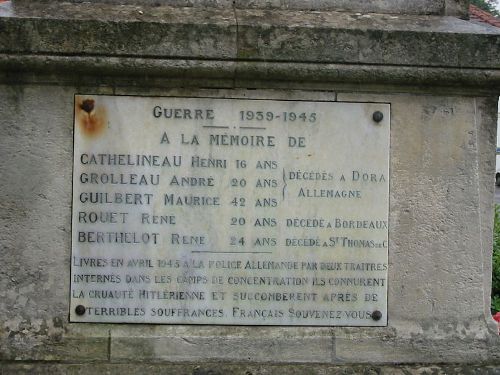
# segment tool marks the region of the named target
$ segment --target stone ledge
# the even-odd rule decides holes
[[[216,86],[229,88],[248,87],[248,82],[295,82],[348,84],[411,85],[425,87],[439,86],[460,89],[475,88],[483,92],[498,92],[500,85],[500,69],[475,69],[356,64],[323,64],[291,62],[239,61],[125,57],[70,56],[22,54],[0,54],[0,70],[6,74],[0,80],[6,83],[37,82],[32,75],[56,75],[60,78],[46,78],[41,80],[46,83],[66,81],[61,77],[69,75],[68,82],[81,81],[89,86],[97,76],[101,83],[115,84],[122,78],[143,80],[152,83],[155,78],[180,79],[186,81],[180,86],[186,86],[188,79],[200,85],[213,86],[214,81],[218,82]],[[95,78],[85,79],[82,75]]]
[[[322,10],[333,10],[357,12],[371,12],[400,14],[449,14],[466,15],[468,9],[464,1],[456,0],[392,0],[386,1],[346,0],[234,0],[91,0],[92,3],[146,5],[166,5],[180,7],[234,8],[241,9],[253,8],[270,9]],[[67,2],[68,0],[18,0],[15,2],[27,1],[32,2],[34,1],[47,3],[56,1],[63,2]],[[69,0],[74,3],[82,2],[80,0]]]
[[[292,365],[320,364],[334,366],[358,364],[384,366],[396,364],[415,366],[424,360],[427,365],[453,364],[500,365],[500,354],[498,350],[499,339],[491,336],[486,339],[466,339],[458,336],[442,339],[421,337],[417,336],[410,338],[383,337],[385,333],[381,332],[378,337],[368,337],[361,333],[355,338],[335,334],[316,337],[311,336],[291,335],[287,337],[272,332],[265,338],[249,338],[224,335],[174,336],[170,335],[151,337],[132,335],[110,337],[65,337],[57,341],[46,339],[5,340],[0,341],[0,369],[3,363],[16,362],[36,362],[42,364],[56,361],[60,363],[102,363],[111,362],[116,364],[135,363],[165,364],[200,363],[215,361],[222,363],[257,363],[280,365]]]
[[[328,11],[265,10],[257,9],[215,9],[159,7],[82,3],[78,4],[63,3],[45,4],[37,2],[0,8],[0,54],[31,54],[80,57],[85,56],[131,57],[173,59],[212,59],[230,61],[296,62],[329,64],[333,63],[454,68],[500,69],[500,28],[498,31],[452,17],[369,14],[362,15]]]
[[[403,365],[376,366],[372,365],[345,365],[341,366],[313,364],[301,365],[292,365],[220,363],[203,362],[178,364],[139,364],[135,363],[119,364],[114,364],[98,362],[91,364],[81,364],[7,363],[0,363],[5,374],[13,374],[22,375],[26,374],[69,375],[94,375],[98,373],[105,373],[109,375],[147,374],[156,375],[164,374],[187,375],[298,375],[306,374],[313,375],[336,375],[353,374],[376,375],[418,375],[431,374],[438,375],[473,374],[493,375],[500,373],[500,365],[482,366],[478,364],[444,365],[415,365],[411,366]]]
[[[20,337],[22,338],[8,338],[0,341],[0,371],[2,367],[1,361],[66,361],[87,362],[107,360],[109,355],[108,349],[109,345],[109,338],[103,337],[90,337],[85,339],[72,337],[63,337],[56,340],[49,338]]]
[[[498,58],[500,51],[500,28],[496,34],[490,29],[474,28],[471,23],[451,17],[393,16],[376,14],[360,15],[332,12],[300,12],[280,11],[266,12],[254,10],[237,11],[238,25],[238,59],[264,61],[284,61],[326,63],[338,63],[433,67],[478,68],[499,69],[500,65]]]

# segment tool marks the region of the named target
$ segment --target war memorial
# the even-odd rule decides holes
[[[248,374],[500,374],[500,337],[490,313],[491,265],[497,103],[500,90],[500,30],[468,21],[468,1],[442,0],[233,0],[201,0],[0,1],[0,374]]]

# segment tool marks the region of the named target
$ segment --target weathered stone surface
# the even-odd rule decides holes
[[[394,16],[379,14],[362,15],[338,12],[238,10],[160,7],[119,6],[104,4],[44,4],[30,3],[17,6],[11,10],[0,10],[0,53],[4,54],[27,53],[53,55],[97,55],[150,58],[194,58],[232,60],[238,59],[276,61],[439,66],[463,68],[499,68],[498,53],[500,49],[500,31],[450,17],[416,16]]]
[[[6,360],[115,361],[196,362],[199,358],[237,362],[264,362],[369,363],[374,364],[429,361],[435,363],[499,363],[499,338],[494,334],[492,320],[486,315],[488,280],[489,249],[491,245],[488,228],[491,224],[489,209],[492,199],[491,181],[494,152],[487,149],[493,140],[495,113],[492,98],[465,98],[423,95],[338,93],[339,101],[390,102],[392,111],[390,213],[389,328],[378,329],[245,327],[139,326],[68,324],[70,231],[68,226],[70,213],[73,93],[83,91],[107,92],[105,88],[66,86],[3,86],[0,91],[2,107],[1,164],[2,215],[1,219],[2,265],[0,314],[2,318],[1,359]],[[145,89],[137,87],[116,89],[118,93],[219,96],[320,99],[336,98],[335,92],[317,92],[230,90]],[[468,229],[482,226],[482,231]]]
[[[200,363],[197,361],[231,361],[277,363],[327,363],[331,361],[334,349],[334,341],[332,337],[330,328],[312,328],[244,327],[192,327],[188,326],[168,327],[124,327],[120,326],[111,331],[111,361],[120,362],[127,360],[142,362],[153,362],[164,361]]]
[[[487,90],[500,86],[499,59],[500,31],[449,17],[343,13],[330,11],[317,12],[290,10],[269,11],[260,9],[240,10],[197,8],[184,8],[82,3],[78,4],[62,3],[41,4],[32,2],[11,5],[7,3],[0,5],[0,74],[2,81],[30,82],[34,79],[49,82],[65,81],[88,85],[97,77],[108,84],[128,86],[136,77],[152,86],[233,87],[263,87],[271,81],[304,82],[308,84],[320,82],[409,85],[419,85],[422,90],[430,84],[441,86],[466,86]]]
[[[483,32],[469,28],[470,23],[452,18],[398,16],[394,17],[386,15],[358,15],[330,12],[300,12],[249,10],[238,10],[238,57],[245,59],[314,62],[327,62],[373,64],[418,65],[458,67],[464,68],[477,67],[497,58],[500,47],[500,38],[491,34],[483,38],[475,32]],[[469,53],[462,53],[463,47]],[[492,67],[500,66],[496,62]]]
[[[481,204],[490,205],[493,200],[491,188],[487,176],[493,176],[492,129],[494,125],[494,105],[478,119],[478,107],[485,109],[486,103],[491,103],[490,98],[459,98],[423,96],[392,96],[382,98],[376,95],[357,95],[338,93],[338,101],[356,101],[360,100],[389,101],[393,104],[392,111],[391,137],[392,153],[391,169],[400,171],[397,178],[391,181],[391,193],[392,230],[406,234],[403,242],[396,238],[391,243],[390,262],[396,271],[391,278],[400,287],[394,291],[396,300],[403,300],[410,292],[414,297],[410,303],[394,305],[390,320],[412,320],[417,313],[423,330],[451,332],[460,330],[467,335],[473,335],[465,321],[461,328],[456,319],[448,324],[437,324],[440,320],[444,322],[457,311],[469,316],[470,322],[482,315],[489,304],[481,292],[483,277],[483,264],[481,252],[489,250],[490,239],[483,246],[480,231],[469,231],[465,237],[464,232],[471,224],[478,228],[492,221]],[[484,180],[474,182],[482,189],[474,192],[464,188],[472,183],[469,169],[478,168],[480,162],[484,167]],[[452,290],[436,289],[432,287],[441,283],[443,275],[455,286]],[[418,268],[411,273],[399,272],[411,263]],[[429,184],[427,193],[417,187]],[[415,114],[409,119],[407,114],[411,110]],[[476,253],[471,252],[470,248],[477,248]],[[450,245],[455,251],[448,252]]]
[[[0,360],[60,360],[71,357],[80,359],[107,359],[108,335],[107,330],[88,328],[83,335],[68,325],[68,305],[69,271],[67,265],[71,258],[67,250],[70,245],[70,217],[66,212],[71,207],[71,172],[67,168],[71,168],[72,140],[71,117],[67,120],[66,103],[72,103],[72,91],[34,88],[30,87],[2,87],[0,91],[2,106],[1,148],[3,157],[10,163],[1,163],[0,172],[3,177],[0,221],[2,229],[0,236],[2,247],[1,257],[2,267],[0,282],[0,313],[2,317],[0,336]],[[44,117],[39,114],[46,110]]]
[[[225,0],[92,0],[91,3],[121,4],[142,5],[166,5],[180,7],[199,7],[236,8],[240,9],[251,8],[284,9],[311,10],[327,10],[399,14],[436,14],[459,15],[463,16],[467,14],[467,5],[465,1],[455,0],[420,0],[416,1],[400,0],[380,0],[374,1],[352,0],[249,0],[237,0],[233,1]],[[34,0],[40,2],[48,2],[48,0]],[[72,0],[72,2],[80,2],[77,0]]]
[[[352,64],[322,64],[287,62],[209,61],[192,60],[127,58],[119,57],[79,57],[24,55],[5,55],[0,60],[0,82],[9,83],[76,84],[83,87],[101,86],[106,87],[127,87],[132,88],[146,84],[150,87],[237,88],[280,88],[324,90],[331,90],[333,84],[338,88],[354,88],[362,83],[367,91],[378,91],[382,85],[386,87],[392,85],[396,91],[401,91],[400,86],[405,85],[405,91],[416,92],[437,92],[454,93],[458,91],[470,94],[491,94],[500,86],[500,71],[492,69],[468,69],[432,67],[385,66]]]
[[[469,1],[467,0],[445,0],[444,13],[446,15],[456,16],[464,19],[468,19],[469,17]]]
[[[153,7],[142,10],[134,6],[115,6],[102,4],[97,6],[91,3],[75,4],[36,4],[28,3],[13,8],[11,13],[0,8],[0,51],[40,53],[48,54],[114,55],[152,57],[165,56],[191,58],[211,58],[226,59],[236,55],[236,29],[233,12],[229,10],[217,10],[193,8]]]
[[[274,13],[259,8],[269,4],[245,2],[250,9],[227,9],[222,1],[215,4],[221,8],[200,9],[189,3],[190,8],[102,5],[17,3],[0,5],[0,80],[8,85],[0,85],[0,192],[0,264],[0,366],[3,373],[128,373],[244,374],[429,373],[498,373],[500,341],[488,312],[496,98],[500,85],[499,32],[450,17],[410,16],[281,10]],[[380,329],[247,327],[137,326],[68,323],[73,101],[74,93],[235,97],[378,102],[391,103],[389,299],[389,327]],[[462,15],[465,2],[446,0],[433,12]],[[384,2],[363,2],[364,6],[382,6]],[[237,87],[266,89],[266,91],[241,90]]]
[[[22,375],[26,374],[57,375],[92,375],[96,373],[105,373],[111,375],[125,375],[143,373],[154,375],[174,374],[179,375],[280,375],[284,374],[295,375],[344,375],[348,374],[379,375],[495,375],[500,372],[500,366],[464,365],[407,366],[403,365],[396,366],[350,365],[338,366],[314,364],[300,365],[245,364],[217,363],[205,362],[196,364],[116,364],[98,363],[85,365],[79,364],[9,364],[4,366],[5,374]]]

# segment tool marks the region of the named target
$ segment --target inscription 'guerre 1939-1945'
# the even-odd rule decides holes
[[[390,108],[389,104],[233,99],[75,95],[75,117],[71,278],[71,322],[90,322],[261,325],[382,326],[387,324],[387,299]]]

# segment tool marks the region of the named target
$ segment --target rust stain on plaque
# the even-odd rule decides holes
[[[88,137],[95,137],[102,133],[106,127],[107,123],[107,115],[105,107],[102,105],[96,104],[94,99],[88,98],[77,98],[75,105],[76,121],[82,132],[82,134]]]

